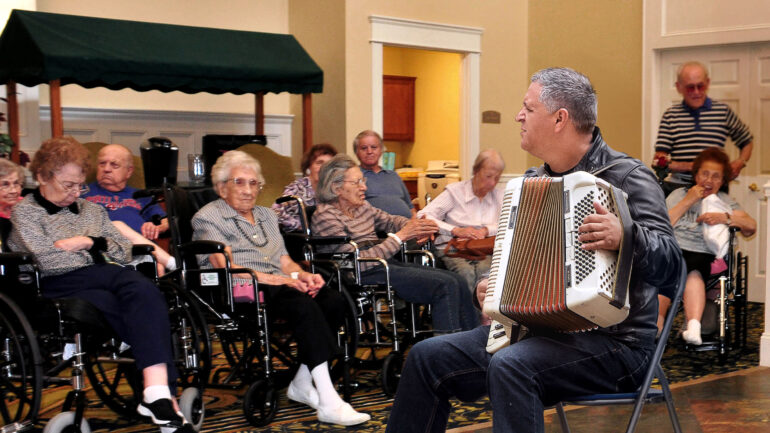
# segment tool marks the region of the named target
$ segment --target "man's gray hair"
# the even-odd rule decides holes
[[[680,65],[677,69],[677,82],[681,82],[681,78],[683,70],[688,67],[695,66],[699,67],[703,71],[705,79],[709,80],[709,72],[707,68],[703,63],[696,61],[689,61]]]
[[[338,200],[337,189],[341,187],[344,181],[346,171],[357,166],[356,162],[349,156],[344,154],[338,154],[324,164],[320,169],[318,185],[316,192],[316,198],[319,203],[332,203]]]
[[[0,178],[2,178],[10,175],[16,173],[20,182],[24,185],[25,179],[25,173],[23,168],[10,160],[5,158],[0,158]]]
[[[502,172],[505,167],[505,162],[501,154],[498,150],[489,148],[482,151],[478,154],[474,162],[472,169],[472,173],[475,174],[479,171],[486,162],[492,164]]]
[[[219,157],[213,166],[211,172],[212,183],[216,186],[227,181],[230,177],[232,170],[239,167],[251,170],[256,173],[257,181],[264,185],[264,178],[262,174],[260,163],[254,158],[243,151],[233,150],[225,153]]]
[[[530,81],[542,85],[539,101],[544,104],[549,112],[553,113],[562,108],[567,110],[577,131],[581,133],[591,133],[596,124],[598,106],[596,93],[589,79],[584,75],[570,68],[548,68],[535,72]]]
[[[380,146],[383,146],[383,140],[379,133],[375,131],[371,130],[365,130],[356,135],[353,141],[354,151],[356,153],[359,143],[360,139],[368,136],[372,136],[377,138]],[[384,152],[384,146],[383,149]]]

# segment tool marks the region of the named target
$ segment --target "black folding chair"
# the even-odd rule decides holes
[[[569,433],[570,431],[566,415],[563,406],[568,405],[591,406],[624,405],[634,405],[633,411],[626,430],[627,433],[634,432],[638,423],[644,404],[665,402],[673,428],[676,433],[682,433],[668,382],[660,363],[663,354],[665,350],[668,337],[683,294],[687,276],[686,267],[682,260],[680,277],[675,297],[665,319],[663,328],[658,338],[652,360],[649,365],[642,384],[637,391],[624,393],[611,393],[588,395],[575,398],[557,403],[555,407],[558,414],[563,432]],[[652,381],[657,377],[660,387],[652,387]]]

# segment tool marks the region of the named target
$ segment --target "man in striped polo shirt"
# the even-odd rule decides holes
[[[707,95],[710,79],[704,65],[698,62],[686,62],[678,68],[676,89],[683,97],[683,102],[668,108],[661,119],[655,149],[655,160],[662,156],[670,156],[671,161],[669,166],[676,178],[686,180],[692,168],[692,162],[701,151],[709,147],[724,147],[728,135],[740,150],[740,157],[731,162],[732,178],[736,178],[751,156],[753,145],[753,138],[748,128],[729,107],[727,104],[710,99]]]

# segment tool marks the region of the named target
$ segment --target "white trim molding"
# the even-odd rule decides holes
[[[170,138],[180,149],[178,168],[179,180],[187,179],[187,154],[201,152],[203,136],[210,134],[254,134],[254,114],[151,110],[63,107],[62,112],[65,135],[71,135],[82,142],[96,141],[110,143],[119,143],[126,146],[135,154],[139,155],[139,146],[147,139],[154,136],[164,136]],[[291,132],[294,115],[275,115],[265,114],[265,132],[269,148],[282,155],[291,156]],[[42,138],[50,137],[50,106],[41,106],[39,111],[40,125],[39,130]],[[38,142],[24,151],[34,152],[40,144]]]
[[[759,364],[770,368],[770,308],[767,308],[768,303],[770,303],[770,279],[765,274],[765,328],[759,340]],[[767,235],[764,237],[766,238],[765,251],[770,251],[770,218],[768,218],[765,228]],[[767,182],[764,186],[765,201],[770,204],[770,182]],[[770,254],[765,254],[765,269],[770,269]]]
[[[484,29],[478,28],[372,15],[368,18],[371,24],[372,86],[372,126],[375,131],[382,132],[383,105],[382,84],[383,62],[383,45],[456,52],[463,55],[461,67],[460,126],[460,174],[463,179],[470,178],[473,159],[478,154],[480,145],[480,68],[481,38]]]

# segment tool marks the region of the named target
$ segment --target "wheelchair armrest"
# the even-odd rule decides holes
[[[325,237],[319,236],[309,236],[306,241],[312,245],[328,245],[350,243],[350,236],[329,236]]]
[[[136,244],[132,246],[132,256],[137,256],[150,255],[154,250],[154,246],[150,245],[142,244]]]
[[[404,253],[407,256],[423,256],[428,259],[428,260],[431,265],[431,266],[435,266],[435,259],[434,255],[431,251],[425,250],[405,250]]]
[[[184,256],[189,255],[199,255],[220,253],[224,253],[225,249],[225,244],[216,241],[202,240],[188,242],[179,246],[179,253]]]
[[[300,197],[292,195],[287,195],[289,196],[284,196],[278,197],[275,201],[275,203],[279,204],[291,201],[297,201],[304,204],[304,202]]]
[[[0,253],[0,264],[17,266],[20,265],[34,264],[34,254],[27,252],[7,252],[3,253]]]

